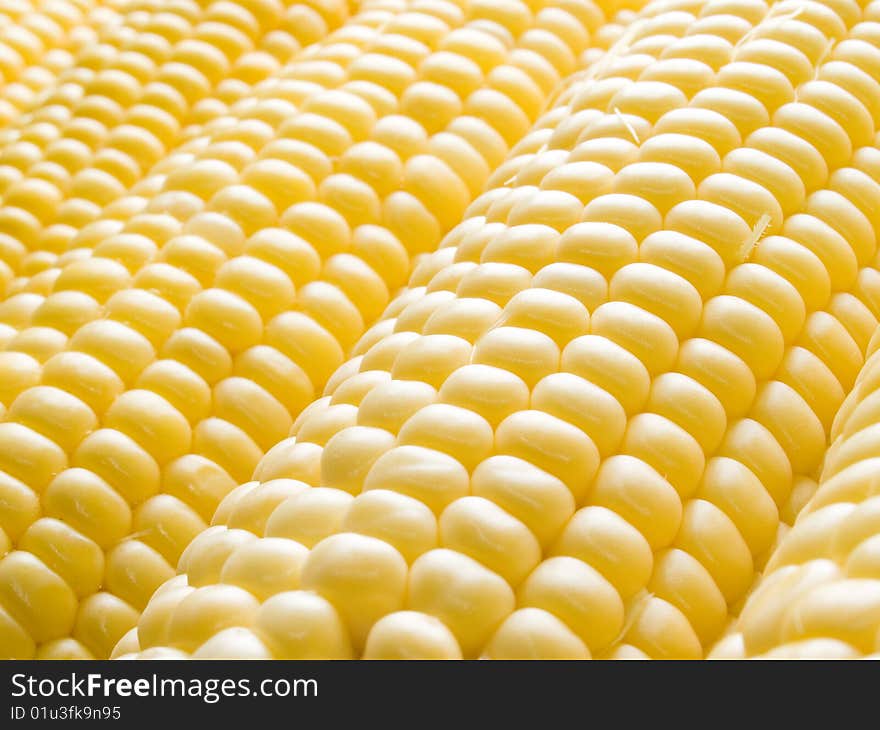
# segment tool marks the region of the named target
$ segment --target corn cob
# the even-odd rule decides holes
[[[303,412],[286,439],[264,457],[250,482],[231,492],[180,561],[181,574],[162,587],[116,653],[284,656],[701,656],[726,626],[774,542],[782,516],[797,511],[822,459],[829,420],[855,376],[878,317],[873,216],[880,193],[870,165],[877,108],[872,95],[880,68],[874,26],[855,3],[784,2],[768,11],[762,2],[687,3],[700,19],[676,10],[645,19],[652,32],[606,58],[601,73],[569,88],[562,111],[554,110],[520,143],[436,254],[421,259],[409,285],[326,385],[326,395]],[[669,62],[651,65],[648,50]]]
[[[0,562],[3,648],[12,655],[59,656],[107,655],[119,636],[130,628],[155,587],[171,575],[181,549],[204,528],[220,498],[251,473],[263,450],[284,437],[294,417],[344,358],[344,352],[380,312],[389,289],[404,283],[411,255],[433,246],[456,219],[564,74],[571,71],[588,40],[584,26],[598,26],[603,15],[592,3],[566,1],[533,8],[521,3],[416,3],[365,13],[367,33],[350,24],[309,61],[278,82],[277,91],[300,94],[346,63],[345,90],[310,95],[302,110],[287,120],[268,99],[248,109],[235,128],[223,123],[206,149],[205,164],[181,168],[169,159],[151,181],[161,215],[128,219],[132,226],[67,261],[28,326],[14,336],[2,364],[8,413],[0,428],[4,530],[15,549]],[[238,171],[227,160],[247,145],[262,158]],[[348,43],[366,35],[368,53],[349,63]],[[74,563],[58,563],[57,554],[79,555]],[[462,104],[474,116],[449,118]],[[145,230],[163,244],[145,247]],[[440,180],[445,197],[430,194]],[[371,209],[373,200],[382,202],[381,216]]]
[[[384,616],[369,630],[368,639],[364,653],[369,656],[380,656],[392,652],[408,651],[410,655],[430,655],[437,647],[434,647],[433,642],[443,647],[443,652],[446,652],[446,654],[461,654],[460,637],[450,634],[449,629],[435,617],[428,616],[414,611],[393,612],[387,616],[379,609],[378,614]],[[569,652],[576,654],[581,651],[577,643],[571,640],[571,636],[568,636],[559,630],[559,618],[555,618],[549,612],[530,606],[514,612],[494,635],[486,652],[490,655],[513,655],[516,651],[522,651],[523,642],[530,643],[529,637],[545,635],[553,640],[532,642],[534,651],[537,651],[539,654],[545,649],[553,653],[556,652],[565,655]],[[261,598],[267,598],[278,591],[276,580],[273,579],[268,585],[265,584],[265,577],[263,586],[257,582],[254,582],[256,579],[254,578],[254,575],[259,574],[259,568],[273,565],[280,570],[282,566],[287,571],[286,578],[283,579],[280,582],[283,583],[285,579],[291,583],[290,588],[299,583],[299,568],[308,554],[303,552],[303,550],[300,550],[292,545],[290,540],[271,543],[271,545],[266,544],[266,541],[261,542],[259,546],[256,546],[248,551],[242,551],[242,554],[237,561],[229,560],[234,565],[228,568],[224,567],[223,572],[226,574],[228,572],[224,580],[229,579],[233,583],[246,587],[253,594]],[[322,500],[329,499],[332,506],[335,499],[337,503],[344,503],[344,506],[350,513],[356,513],[356,517],[352,517],[353,523],[360,525],[364,534],[374,534],[375,526],[371,523],[377,519],[383,519],[386,514],[401,508],[400,504],[395,504],[393,499],[390,501],[383,494],[380,500],[379,497],[358,503],[357,505],[352,504],[349,508],[349,503],[337,494],[328,496],[324,491],[318,490],[320,494],[309,498],[317,501],[317,511],[313,503],[310,511],[307,509],[304,512],[301,505],[294,517],[295,523],[293,530],[307,530],[308,534],[299,541],[301,545],[311,545],[340,527],[320,524],[323,517],[325,517],[328,509],[332,518],[335,509],[339,508],[339,504],[335,507],[326,508]],[[502,185],[507,185],[511,181],[520,187],[528,186],[528,176],[520,178],[520,172],[524,170],[533,175],[540,173],[537,182],[541,182],[540,177],[553,167],[548,155],[541,163],[542,164],[529,167],[529,164],[538,157],[541,157],[547,151],[548,143],[538,141],[540,135],[537,134],[517,147],[521,154],[512,156],[510,164],[503,168],[496,173],[494,180],[496,183],[502,183],[502,177],[505,181]],[[266,655],[268,651],[265,643],[265,635],[262,638],[260,632],[252,632],[244,628],[234,628],[230,631],[222,632],[205,643],[198,650],[198,654],[203,656],[221,654]],[[786,449],[786,455],[792,467],[795,467],[792,472],[794,487],[782,510],[782,517],[784,521],[789,521],[808,497],[812,489],[816,488],[814,482],[804,474],[815,476],[815,470],[809,471],[806,467],[797,467],[798,456],[794,456]],[[876,325],[876,319],[874,320],[874,325],[863,313],[854,309],[852,302],[848,299],[844,305],[840,298],[832,306],[827,307],[838,319],[842,320],[846,328],[854,340],[860,340],[856,343],[861,351],[863,342],[866,340],[873,326]],[[780,170],[772,170],[769,182],[766,177],[767,174],[766,170],[761,170],[760,176],[754,171],[755,159],[749,160],[747,155],[740,155],[738,159],[731,163],[731,169],[742,172],[744,166],[776,195],[781,209],[783,207],[782,197],[779,189],[790,192],[792,187],[779,186]],[[473,503],[469,504],[467,507],[455,502],[456,510],[452,510],[452,506],[442,512],[441,523],[445,518],[447,525],[453,525],[447,530],[444,538],[443,527],[441,524],[441,539],[447,539],[450,545],[455,542],[455,532],[461,529],[462,520],[466,523],[468,510],[478,509],[477,507],[474,507]],[[558,229],[563,228],[564,229],[566,226],[562,225],[568,216],[564,206],[560,202],[560,197],[556,201],[537,201],[536,208],[542,222]],[[635,118],[634,116],[625,114],[624,112],[621,112],[619,107],[613,106],[613,113],[614,113],[614,121],[610,123],[618,127],[617,134],[631,139],[640,144],[641,138],[644,139],[644,127],[640,129],[638,118]],[[443,256],[438,256],[438,260],[429,260],[424,262],[422,268],[427,269],[427,273],[422,271],[422,279],[430,280],[433,282],[435,276],[451,278],[456,287],[461,281],[462,273],[451,271],[453,266],[447,267],[448,261],[443,259]],[[785,293],[778,290],[774,291],[773,303],[763,301],[761,305],[766,309],[772,310],[768,312],[775,319],[781,331],[785,329],[784,324],[778,318],[789,313],[792,308],[792,298],[786,298]],[[764,252],[763,246],[765,245],[763,240],[758,244],[761,232],[773,223],[773,216],[767,212],[755,220],[755,229],[751,238],[747,241],[743,255],[750,254],[752,250]],[[496,416],[499,416],[499,414],[496,410],[498,408],[498,404],[483,400],[477,406],[472,401],[468,401],[468,393],[465,392],[465,407],[478,412],[489,420],[494,427],[499,420]],[[325,470],[326,474],[322,474],[321,478],[325,476],[332,476],[330,480],[335,486],[339,486],[356,491],[358,488],[357,475],[354,482],[351,482],[350,475],[340,472],[339,466],[332,464]],[[809,334],[810,343],[814,349],[818,348],[835,361],[834,355],[839,354],[840,350],[840,342],[835,342],[833,336],[830,341],[830,350],[827,332],[819,332],[826,337],[824,340],[813,333]],[[664,570],[669,572],[665,574],[666,583],[663,584],[663,589],[669,591],[670,574],[675,588],[680,590],[681,582],[677,579],[682,571],[687,572],[688,568],[693,572],[692,566],[688,566],[686,560],[683,564],[681,556],[677,556],[671,569],[664,563]],[[745,124],[751,123],[748,120],[749,113],[754,118],[755,116],[754,110],[731,107],[732,99],[717,96],[711,102],[722,107],[738,124],[743,121],[743,112],[745,112],[746,119]],[[328,391],[335,399],[337,390],[348,385],[346,378],[352,374],[361,364],[357,362],[344,367],[334,376],[334,381],[328,386]],[[294,597],[296,600],[293,602],[293,604],[291,604],[292,596],[286,595],[285,601],[280,601],[273,604],[273,611],[277,611],[280,606],[282,614],[284,610],[289,610],[291,605],[299,605],[303,600],[313,606],[323,606],[320,610],[328,616],[331,615],[326,613],[326,606],[319,601],[312,600],[318,597],[311,595],[304,598],[301,596]],[[691,88],[691,92],[694,92],[701,87],[698,81],[695,85],[695,76],[694,76],[694,69],[687,69],[687,73],[684,73],[682,68],[670,69],[668,71],[676,80],[676,85],[696,86],[696,88]],[[408,561],[424,553],[426,550],[430,550],[430,547],[426,547],[427,541],[423,540],[421,543],[419,543],[419,540],[416,540],[416,544],[395,544],[395,546]],[[861,241],[857,223],[853,229],[853,221],[836,221],[838,230],[842,226],[845,229],[839,232],[846,233],[853,243],[853,249],[857,250],[860,243],[864,243],[864,236]],[[852,194],[855,183],[855,195],[862,194],[862,202],[865,202],[864,190],[858,190],[860,182],[863,189],[865,184],[850,174],[848,180],[841,180],[843,176],[838,176],[837,189],[843,188]],[[523,221],[521,220],[515,223],[513,208],[521,200],[513,196],[502,202],[501,212],[509,225],[520,225]],[[812,398],[809,405],[821,421],[825,409],[833,414],[833,407],[829,409],[829,400],[817,399],[815,391],[810,391],[809,396]],[[392,306],[393,314],[397,314],[405,307],[415,306],[417,298],[425,292],[411,292]],[[172,600],[167,593],[176,588],[183,588],[178,578],[160,592],[165,597],[160,599],[159,594],[157,594],[156,600],[161,602],[162,601],[173,607],[176,603],[179,603],[179,598]],[[729,289],[739,291],[737,287],[743,287],[743,277],[735,278],[734,274],[743,271],[739,267],[730,273],[725,283],[725,291]],[[671,402],[680,399],[680,389],[676,390],[676,388],[673,388],[672,386],[665,386],[670,390],[670,392],[667,392],[665,395],[659,399],[665,408],[671,408]],[[465,391],[467,391],[467,381],[469,376],[473,382],[471,384],[472,391],[475,388],[477,381],[486,376],[489,382],[492,378],[488,377],[492,375],[487,371],[471,371],[467,376],[461,379],[465,382]],[[622,646],[619,646],[613,652],[613,656],[629,656],[644,653],[642,650],[637,650],[632,644],[623,644]],[[357,392],[351,397],[357,399],[361,397],[360,391],[358,389],[363,389],[366,392],[375,387],[376,382],[372,376],[353,386]],[[569,575],[577,575],[580,570],[575,564],[577,561],[570,562],[564,570],[555,568],[550,573],[555,570],[559,573],[559,578],[567,578]],[[643,59],[628,60],[624,62],[624,68],[625,68],[624,74],[633,73],[633,65],[639,73],[643,70],[643,66],[640,69],[639,64],[644,64]],[[588,533],[596,533],[595,512],[591,514],[592,524],[585,516],[581,518],[581,526]],[[670,194],[668,190],[663,190],[659,193],[656,188],[651,191],[650,196],[642,194],[642,197],[648,197],[655,206],[665,212],[663,205],[657,203],[656,197]],[[720,488],[717,484],[712,487],[712,492],[716,497],[723,497],[730,507],[730,495],[722,493],[729,490],[726,482]],[[518,585],[523,578],[515,574],[508,575],[507,571],[497,567],[497,572],[512,585]],[[337,432],[340,426],[338,423],[330,423],[330,434],[323,434],[321,429],[328,425],[324,423],[318,423],[317,439],[324,438]],[[733,78],[736,80],[736,85],[732,85],[737,88],[737,85],[747,83],[747,88],[755,89],[754,79],[747,76],[744,80],[741,75],[733,74]],[[517,376],[522,376],[523,382],[526,382],[528,386],[534,385],[531,378],[517,369],[509,367],[509,363],[502,362],[501,366],[513,371]],[[204,612],[200,610],[190,611],[188,619],[183,618],[181,621],[185,624],[187,619],[190,623],[195,622],[201,622]],[[362,633],[361,629],[363,628],[361,625],[353,629],[351,626],[341,626],[340,633],[346,640],[350,641],[345,635],[353,632],[356,635]],[[682,323],[675,321],[673,315],[668,310],[661,311],[663,319],[667,320],[674,330]],[[840,74],[843,73],[843,69],[836,67],[833,71],[823,65],[819,72],[817,72],[815,75],[818,78],[823,71],[834,74],[838,82],[840,81]],[[387,322],[368,336],[366,343],[361,346],[365,349],[374,342],[370,342],[370,339],[379,336],[381,337],[382,334],[382,327],[387,329]],[[806,90],[806,95],[811,97],[813,104],[819,104],[823,101],[820,93],[817,100],[817,90],[815,87]],[[359,454],[359,445],[348,445],[343,447],[343,452],[348,449],[348,457],[355,458]],[[841,102],[843,101],[843,106],[845,107],[846,98],[839,95],[835,97],[830,89],[823,90],[836,104],[841,105]],[[502,198],[493,195],[487,196],[487,200],[483,200],[480,204],[484,206],[484,210],[488,210],[488,205],[493,205]],[[689,163],[679,159],[675,160],[693,178],[693,161]],[[565,547],[561,549],[570,551],[582,550],[582,546],[579,546],[576,539],[574,542],[568,541]],[[683,597],[680,594],[677,598],[690,607],[694,611],[694,607],[687,602],[694,597],[693,591]],[[550,330],[547,329],[546,323],[541,323],[546,334],[549,334],[554,341],[561,334],[553,331],[552,326],[550,327]],[[544,120],[545,126],[560,121],[560,116],[548,115]],[[37,553],[39,550],[45,550],[45,545],[39,541],[47,539],[45,534],[42,537],[35,538],[35,543]],[[563,181],[565,186],[562,190],[581,193],[584,191],[580,187],[576,191],[571,188],[570,185],[574,184],[573,181]],[[261,492],[258,501],[268,499],[271,501],[272,496],[266,496],[267,492],[271,492],[269,488],[255,490]],[[656,580],[664,581],[664,576],[662,574],[658,580],[658,575],[663,572],[659,568],[655,568],[651,581],[653,584]],[[491,563],[491,556],[487,557],[486,555],[474,555],[488,566],[496,567]],[[873,276],[874,269],[864,266],[859,272],[859,275]],[[617,535],[616,542],[625,552],[626,548],[626,540],[622,536]],[[829,45],[822,54],[816,54],[818,60],[825,60],[832,49]],[[569,309],[560,311],[567,311],[568,318],[576,322],[579,316],[573,310]],[[864,56],[864,48],[851,48],[846,49],[851,53]],[[401,642],[398,639],[401,635],[409,636],[408,641],[410,641],[408,646],[401,647]],[[331,598],[331,602],[338,605],[340,601],[345,602],[345,594]],[[298,425],[293,428],[301,443],[303,442],[302,429]],[[365,545],[358,548],[358,550],[362,550],[365,554],[369,564],[370,547]],[[778,372],[774,376],[778,376],[779,382],[786,382],[782,379],[783,377],[792,377],[788,371],[782,371],[782,375],[778,375]],[[447,395],[452,394],[453,395],[452,401],[455,401],[455,387],[461,387],[461,383],[448,389]],[[812,449],[809,442],[809,439],[806,440],[806,449],[803,448],[803,442],[797,446],[808,453]],[[587,292],[587,299],[592,297],[597,303],[605,299],[596,299],[596,291]],[[834,265],[825,267],[833,274],[832,269],[834,269],[834,265],[837,265],[839,275],[841,267],[840,262],[832,262]],[[705,419],[700,425],[710,427],[713,425],[713,418]],[[383,533],[380,526],[378,537],[386,538],[386,542],[394,542],[393,540],[390,540],[385,533]],[[627,635],[632,621],[636,621],[633,619],[631,616],[626,617]],[[137,645],[131,636],[126,640],[131,648],[135,648]],[[645,159],[654,161],[651,156],[658,154],[656,149],[651,148],[651,156],[646,155]],[[858,31],[863,34],[870,33],[870,28],[864,28],[864,27],[858,27]],[[640,99],[640,102],[648,102],[648,108],[652,102],[656,102],[656,98],[649,98],[649,99]],[[756,501],[752,495],[747,495],[747,500],[753,507]],[[329,626],[332,628],[334,621],[329,618],[324,623],[325,628]],[[57,651],[64,642],[54,642],[53,651]],[[691,623],[694,624],[694,616],[683,609]],[[318,414],[325,404],[316,404],[314,409]],[[525,309],[528,309],[528,305],[539,303],[538,299],[532,301],[526,301]],[[617,151],[612,150],[612,156],[621,153],[622,147],[617,145]],[[760,285],[769,286],[766,277],[763,280],[759,278]],[[424,317],[424,312],[415,312],[416,322],[420,317]],[[491,521],[491,513],[482,514],[483,519]],[[428,306],[428,309],[430,310],[428,313],[431,316],[434,310],[434,302]],[[67,646],[64,649],[75,655],[79,649],[74,650]],[[565,291],[571,291],[571,282],[566,281]],[[564,615],[562,616],[570,625],[573,617]],[[584,300],[584,290],[576,290],[581,299]],[[653,390],[657,380],[656,373],[650,373],[655,376],[655,382],[652,386],[652,400],[654,399]],[[494,294],[484,301],[492,301],[499,297]],[[847,124],[842,125],[850,136],[853,137]],[[862,92],[862,100],[865,100],[865,95],[864,83],[860,91]],[[333,592],[333,586],[323,592],[326,595]],[[708,455],[713,450],[705,447],[705,445],[701,443],[704,449]],[[652,39],[649,43],[652,42],[662,47],[663,43]],[[581,186],[583,179],[579,175],[576,184]],[[760,414],[760,409],[754,408],[748,415],[753,415],[753,411]],[[225,521],[228,515],[218,516],[218,520]],[[426,379],[433,382],[434,373],[429,373],[429,377]],[[851,84],[856,83],[852,77],[845,80]],[[446,284],[438,284],[438,291],[445,291],[442,287]],[[534,366],[534,363],[525,364],[527,374],[528,368]],[[523,243],[514,241],[514,249]],[[839,378],[841,373],[835,371],[832,375]],[[753,269],[749,272],[753,279],[756,271]],[[473,477],[468,477],[469,479],[475,479],[477,471],[473,470]],[[633,172],[627,166],[622,172]],[[355,650],[358,652],[362,649],[355,643]],[[821,452],[822,448],[816,449],[812,448],[813,452]],[[646,596],[643,594],[637,598],[642,601]],[[582,126],[585,124],[584,119],[577,122]],[[451,247],[459,242],[447,242]],[[782,333],[788,345],[788,339],[785,332]],[[316,432],[306,432],[314,438]],[[598,437],[592,433],[589,435],[598,441]],[[210,605],[210,599],[202,595],[209,605]],[[802,459],[813,458],[801,454]],[[602,155],[608,155],[608,150],[603,150]],[[477,339],[476,334],[468,330],[472,336]],[[783,437],[776,438],[783,443],[785,440]],[[759,558],[756,564],[760,564],[764,558]],[[697,613],[706,606],[697,607]],[[767,108],[773,109],[773,106],[765,103]],[[663,150],[660,154],[668,154],[668,150]],[[675,197],[674,184],[671,195]],[[847,363],[840,366],[845,371]],[[661,81],[667,81],[667,78],[661,76]],[[725,165],[731,156],[725,157]],[[774,247],[770,253],[778,253]],[[505,384],[510,387],[510,383],[514,381],[510,380]],[[790,221],[789,218],[785,219],[786,226]],[[360,617],[355,617],[356,622],[361,621]],[[812,235],[817,235],[815,231],[809,231]],[[540,303],[540,306],[546,306],[546,302]],[[643,355],[643,351],[636,352],[636,354]],[[506,480],[511,480],[510,476],[505,476]],[[753,525],[747,525],[747,529],[751,529]],[[559,543],[564,542],[563,538],[560,537]],[[332,555],[332,550],[324,554]],[[206,613],[210,620],[210,610]],[[190,639],[186,639],[186,643],[192,643]],[[805,385],[803,382],[800,382],[802,389]],[[797,172],[804,177],[800,169]],[[777,183],[777,187],[772,186],[775,181]],[[614,283],[614,277],[611,277],[611,283]],[[538,369],[540,373],[541,366],[539,362]],[[412,518],[418,522],[418,516]],[[499,304],[509,301],[501,297],[504,301]],[[423,521],[423,528],[428,522]],[[739,482],[743,481],[741,473]],[[669,290],[674,290],[675,287],[669,287]],[[442,388],[447,387],[444,381]],[[303,514],[308,516],[304,521]],[[199,630],[204,630],[204,627],[198,627]],[[735,69],[742,73],[743,69]],[[748,285],[748,277],[746,277],[746,285]],[[628,345],[632,349],[632,341]],[[456,520],[458,520],[458,528],[456,528]],[[863,299],[866,292],[862,291]],[[861,336],[857,338],[856,333],[859,333]],[[219,600],[216,594],[214,600]],[[602,162],[608,161],[603,157]],[[533,210],[526,211],[534,214]],[[801,293],[802,298],[805,298],[803,292]],[[702,635],[699,638],[701,642],[703,639]],[[844,113],[851,112],[851,108]],[[871,167],[864,160],[861,161]],[[461,552],[467,553],[467,550],[462,550]],[[688,93],[688,96],[692,96],[693,93]],[[866,107],[871,105],[865,102]],[[783,182],[786,176],[782,175]],[[644,304],[643,301],[639,301],[639,304]],[[483,331],[478,329],[477,334]],[[250,529],[259,533],[259,530]],[[656,250],[651,255],[656,255]],[[415,278],[412,283],[417,283]],[[706,437],[711,442],[711,437]],[[632,66],[627,66],[627,63],[630,63]],[[717,139],[713,139],[713,142],[717,142]],[[531,222],[527,218],[525,222]],[[795,322],[799,317],[795,316]],[[804,421],[801,419],[801,425],[804,423]],[[704,482],[708,477],[704,476]],[[422,511],[422,517],[426,514]],[[584,558],[578,553],[578,557]],[[277,646],[274,647],[274,650],[277,651]],[[801,92],[800,88],[798,90],[799,95]],[[611,145],[612,149],[616,142]],[[827,164],[827,155],[824,155],[826,157],[826,164]],[[658,406],[654,405],[656,411]],[[51,532],[49,542],[51,543]],[[336,623],[339,624],[337,616]],[[589,120],[592,123],[595,119]],[[867,195],[867,198],[870,198],[870,194]],[[671,306],[674,309],[675,303]],[[834,350],[837,347],[837,354]],[[322,469],[325,469],[322,462]],[[737,508],[739,505],[732,505]],[[778,48],[774,50],[778,53]],[[724,70],[729,70],[727,66]],[[827,109],[827,99],[825,99]],[[770,237],[766,241],[772,240]],[[430,500],[425,500],[427,504]],[[212,559],[217,559],[216,555]],[[339,485],[334,484],[338,481]],[[707,556],[711,559],[712,555]],[[766,79],[760,79],[766,82]],[[776,309],[773,309],[773,306],[775,305]],[[785,312],[787,307],[789,311]],[[482,315],[485,316],[485,310]],[[563,334],[563,340],[566,341]],[[749,363],[749,366],[752,366],[752,363]],[[538,530],[535,530],[535,533],[538,533]],[[735,606],[732,607],[735,612]],[[554,272],[556,275],[559,271]],[[290,518],[289,514],[286,519]],[[752,48],[749,48],[748,50],[753,50]],[[517,363],[517,367],[521,366]],[[767,407],[765,406],[765,411],[767,410]],[[275,578],[279,577],[275,574]],[[813,447],[815,447],[815,443],[813,444]],[[797,198],[797,195],[795,195],[795,198]],[[522,214],[522,211],[520,211],[520,214]],[[800,221],[800,223],[803,223],[803,221]],[[827,250],[825,250],[825,253],[827,253]],[[498,365],[498,363],[495,363],[495,365]],[[841,392],[842,392],[842,386],[841,386]],[[796,415],[802,415],[802,414],[796,414]],[[572,518],[572,521],[574,521],[574,518]],[[740,527],[740,525],[737,525],[737,527]],[[676,574],[676,571],[678,571],[678,574]],[[192,609],[192,606],[190,606],[190,609]],[[192,644],[192,646],[195,646],[195,644]]]

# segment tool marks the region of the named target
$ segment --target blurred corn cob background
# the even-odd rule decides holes
[[[0,4],[0,656],[11,658],[635,658],[856,657],[880,651],[879,435],[875,402],[880,288],[876,259],[880,203],[880,4],[840,0],[662,0],[624,5],[606,0],[183,0],[92,3],[56,2]]]

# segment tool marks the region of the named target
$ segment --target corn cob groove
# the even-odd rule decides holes
[[[874,217],[880,191],[874,173],[878,53],[871,6],[828,2],[712,2],[650,5],[640,25],[522,139],[436,253],[421,258],[406,291],[354,348],[355,356],[332,376],[322,397],[301,414],[286,439],[264,457],[250,482],[232,491],[180,560],[180,575],[161,588],[116,654],[145,650],[143,656],[195,652],[196,656],[701,656],[724,631],[778,538],[814,490],[831,421],[857,375],[877,320]]]
[[[153,211],[128,215],[120,197],[121,230],[104,218],[55,270],[50,291],[16,328],[3,356],[5,420],[0,426],[4,532],[13,550],[0,563],[3,648],[13,656],[106,656],[159,584],[170,576],[182,548],[205,527],[222,496],[249,476],[263,451],[285,436],[295,415],[307,404],[409,272],[409,257],[430,249],[456,221],[515,139],[522,136],[562,77],[574,70],[589,40],[585,27],[597,27],[604,17],[596,5],[567,1],[531,7],[521,3],[402,3],[371,6],[266,84],[266,97],[196,123],[178,158],[164,160],[132,192],[156,202]],[[445,185],[443,198],[430,191],[439,180]],[[3,305],[13,310],[21,299],[14,295]],[[58,561],[57,554],[77,555],[76,560]]]

